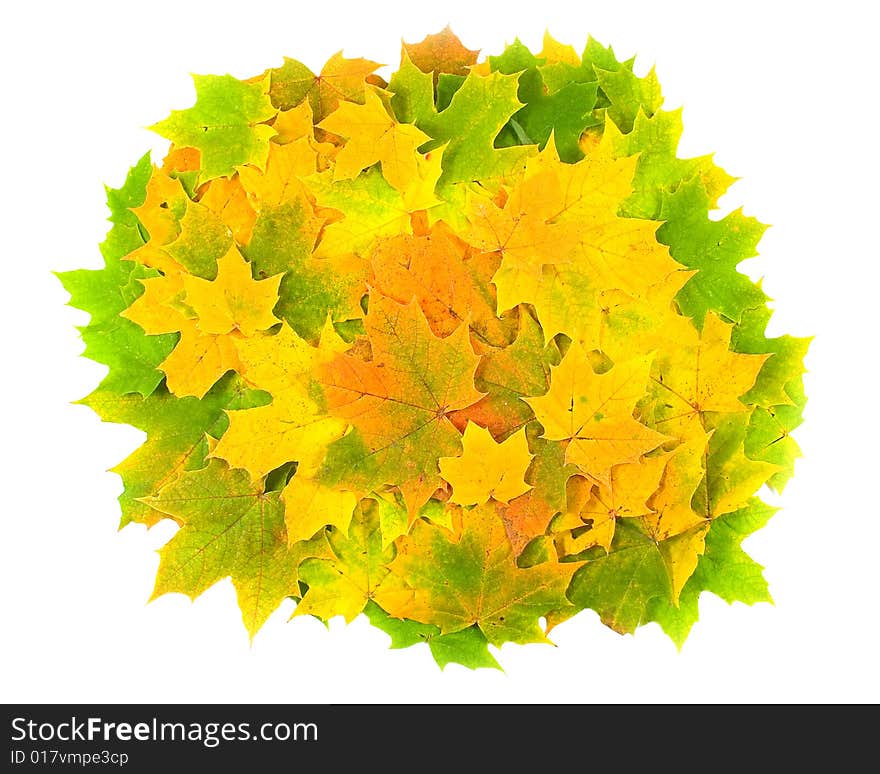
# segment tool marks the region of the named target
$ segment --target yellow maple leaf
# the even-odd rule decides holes
[[[574,555],[597,544],[610,551],[617,520],[621,518],[634,518],[653,513],[648,501],[657,489],[666,462],[665,455],[646,458],[639,463],[615,465],[611,470],[609,485],[590,486],[588,481],[577,475],[569,480],[567,489],[568,507],[566,514],[554,523],[555,532],[568,528],[572,531],[561,540],[565,555]]]
[[[239,363],[236,351],[230,336],[209,334],[205,334],[198,330],[195,322],[184,318],[180,322],[180,338],[175,348],[159,366],[166,376],[166,384],[170,392],[180,397],[187,396],[203,397],[219,378],[229,370],[237,370]]]
[[[254,480],[287,462],[297,461],[299,473],[309,476],[320,465],[328,445],[344,433],[347,423],[340,419],[328,416],[314,397],[311,388],[315,368],[348,347],[336,334],[328,318],[319,345],[315,347],[306,342],[284,322],[277,334],[235,339],[236,354],[240,361],[239,369],[246,381],[256,388],[270,392],[273,397],[270,405],[228,412],[230,425],[210,455],[226,460],[231,466],[246,469]],[[291,494],[292,499],[303,487],[298,483]],[[300,535],[305,527],[293,531]]]
[[[532,408],[544,428],[543,437],[552,440],[567,440],[566,461],[576,465],[586,475],[607,486],[611,484],[611,467],[622,463],[635,462],[644,454],[657,447],[668,438],[633,418],[634,405],[645,393],[651,358],[643,357],[616,364],[609,372],[600,375],[594,372],[587,354],[579,344],[573,344],[559,366],[552,370],[550,389],[546,396],[523,398]]]
[[[175,240],[180,232],[180,220],[186,211],[189,201],[179,179],[171,176],[166,169],[154,166],[146,188],[146,196],[143,203],[131,210],[146,230],[148,235],[147,242],[127,255],[125,260],[133,260],[167,273],[175,273],[183,268],[162,248]]]
[[[708,313],[705,319],[702,332],[659,352],[652,369],[652,377],[658,397],[656,423],[664,432],[685,439],[705,432],[704,412],[722,412],[739,413],[748,411],[748,407],[738,399],[752,387],[769,354],[741,354],[730,350],[730,338],[733,325],[726,323],[715,313]]]
[[[194,312],[185,301],[184,274],[178,273],[140,280],[145,290],[121,315],[141,326],[150,335],[179,332],[180,336],[176,346],[158,368],[166,375],[166,386],[174,395],[202,397],[225,372],[239,369],[239,360],[231,336],[204,332],[198,327]]]
[[[253,280],[249,264],[233,245],[226,254],[217,262],[218,268],[216,280],[207,280],[193,275],[183,275],[183,282],[187,302],[195,312],[199,331],[210,334],[227,334],[233,331],[239,331],[245,336],[252,336],[258,331],[265,330],[281,321],[271,312],[278,300],[278,288],[282,274],[262,280]]]
[[[121,315],[141,326],[149,334],[180,332],[180,338],[175,348],[158,367],[166,375],[167,388],[176,395],[202,397],[225,372],[242,369],[235,342],[242,336],[251,336],[279,322],[271,312],[277,300],[280,276],[258,281],[252,280],[250,266],[233,245],[218,262],[218,274],[216,280],[209,280],[189,274],[181,268],[178,272],[140,280],[145,290]]]
[[[491,498],[506,503],[529,490],[532,486],[525,482],[524,477],[533,457],[529,451],[524,427],[500,443],[494,440],[488,430],[469,421],[465,429],[462,440],[463,448],[462,454],[456,457],[439,457],[439,465],[441,476],[454,487],[449,501],[463,506],[483,504]]]
[[[343,435],[347,424],[343,421],[326,415],[316,401],[294,389],[273,396],[273,402],[269,405],[229,412],[229,426],[211,455],[226,460],[232,467],[243,468],[256,480],[283,464],[294,460],[307,469],[314,469],[319,465],[329,444]]]
[[[660,459],[665,465],[659,485],[650,500],[651,512],[644,515],[642,520],[653,537],[659,541],[684,532],[704,521],[704,517],[697,513],[691,506],[691,501],[705,474],[704,463],[706,448],[709,436],[704,433],[683,443],[669,454]]]
[[[534,306],[548,340],[560,332],[592,349],[613,350],[615,360],[649,352],[659,343],[657,331],[668,328],[671,334],[692,324],[673,307],[674,296],[692,274],[670,257],[668,249],[655,239],[658,222],[617,216],[621,204],[631,193],[636,157],[615,158],[609,145],[603,142],[577,164],[562,164],[552,143],[527,161],[525,172],[503,197],[471,193],[467,197],[465,235],[475,245],[502,255],[501,265],[494,278],[500,312],[525,302]]]
[[[276,333],[236,339],[235,344],[242,365],[241,376],[256,389],[264,390],[274,395],[296,386],[307,392],[308,379],[318,366],[329,361],[338,353],[344,352],[350,347],[337,333],[328,314],[317,348],[304,340],[285,321]]]
[[[287,110],[279,111],[274,120],[273,127],[277,133],[273,141],[280,144],[284,144],[302,138],[314,139],[314,118],[312,108],[307,99]]]
[[[658,547],[668,573],[672,590],[672,602],[677,606],[679,602],[681,590],[696,568],[700,557],[705,552],[705,538],[709,528],[709,523],[701,523],[686,531],[659,542]]]
[[[365,91],[365,100],[363,104],[349,102],[341,103],[336,111],[320,122],[319,127],[346,138],[346,142],[335,157],[334,180],[355,178],[360,172],[376,163],[381,163],[382,172],[386,180],[401,193],[405,192],[408,185],[418,174],[418,147],[432,138],[411,124],[401,124],[389,113],[375,88],[368,87]]]
[[[300,138],[283,145],[271,143],[265,170],[260,170],[255,167],[244,165],[239,168],[241,183],[250,198],[260,210],[285,203],[304,200],[306,189],[300,179],[316,172],[317,166],[317,153],[313,148],[308,138]]]
[[[147,334],[154,335],[181,331],[186,326],[193,315],[185,310],[183,300],[185,292],[181,272],[138,280],[145,290],[127,309],[119,314],[139,325]]]
[[[581,65],[581,59],[573,47],[555,40],[547,30],[544,34],[543,39],[543,46],[537,58],[546,60],[547,64],[562,63],[578,67]]]
[[[347,534],[353,511],[357,504],[357,497],[351,492],[324,486],[304,474],[299,468],[296,474],[282,490],[281,499],[284,505],[284,512],[289,544],[309,539],[326,525],[333,525]]]
[[[469,189],[465,191],[465,215],[470,225],[463,233],[469,242],[482,249],[501,252],[504,268],[521,269],[535,273],[540,271],[542,265],[551,263],[557,265],[570,262],[575,244],[571,229],[560,226],[555,220],[566,207],[563,175],[568,174],[564,167],[572,166],[561,162],[552,143],[548,143],[544,150],[526,161],[525,172],[502,198],[499,206],[499,196],[488,196],[486,191]]]

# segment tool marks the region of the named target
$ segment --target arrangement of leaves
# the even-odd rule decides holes
[[[102,247],[105,267],[60,274],[74,305],[92,315],[82,332],[87,356],[108,366],[107,377],[83,402],[105,419],[145,430],[146,443],[114,469],[123,479],[122,525],[173,519],[180,527],[162,550],[154,595],[177,591],[194,598],[221,579],[232,578],[247,630],[253,635],[286,597],[296,600],[295,615],[352,619],[363,613],[399,647],[426,641],[439,665],[498,666],[489,646],[546,641],[552,627],[588,608],[619,633],[655,621],[680,645],[694,624],[702,591],[749,603],[770,598],[760,569],[739,545],[774,512],[754,495],[764,484],[781,491],[799,452],[790,432],[802,421],[804,339],[764,335],[770,312],[762,289],[736,268],[754,253],[765,226],[738,211],[709,218],[732,179],[707,157],[679,159],[680,111],[665,111],[654,71],[643,77],[592,38],[581,55],[548,36],[537,55],[518,41],[482,62],[448,30],[403,47],[401,66],[385,83],[373,62],[334,55],[317,75],[293,58],[257,77],[195,76],[196,102],[152,127],[173,144],[161,166],[142,157],[119,190],[108,190],[112,227]]]

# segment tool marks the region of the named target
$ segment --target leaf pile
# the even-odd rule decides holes
[[[180,528],[162,550],[154,595],[177,591],[194,598],[221,579],[231,578],[251,636],[286,597],[296,599],[295,614],[351,620],[363,612],[400,647],[425,641],[440,665],[498,666],[488,646],[546,641],[550,628],[588,608],[619,633],[656,621],[680,645],[697,618],[701,591],[748,603],[770,599],[760,568],[739,548],[742,539],[763,525],[774,511],[754,496],[764,484],[781,491],[799,450],[790,433],[802,421],[804,339],[765,336],[769,299],[736,266],[755,252],[765,226],[738,211],[709,218],[732,179],[707,157],[679,159],[680,111],[665,111],[655,73],[642,77],[592,39],[582,54],[548,37],[537,55],[518,42],[482,62],[448,30],[403,47],[401,65],[386,83],[372,61],[334,55],[317,75],[295,59],[244,81],[228,76],[196,76],[197,102],[152,127],[173,144],[160,166],[142,157],[119,190],[108,190],[112,227],[102,247],[104,268],[62,273],[72,304],[92,314],[82,331],[87,356],[109,367],[107,377],[84,401],[106,421],[130,424],[146,432],[146,443],[115,469],[123,479],[122,524],[174,520]]]

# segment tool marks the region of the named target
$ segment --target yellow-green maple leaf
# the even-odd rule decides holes
[[[411,598],[400,597],[398,605],[382,606],[390,615],[438,625],[443,633],[456,632],[476,624],[491,644],[500,645],[507,641],[524,642],[548,642],[538,620],[551,611],[568,605],[564,595],[572,574],[577,567],[575,563],[546,563],[528,568],[519,567],[502,523],[495,511],[495,505],[490,503],[467,512],[462,521],[460,538],[452,540],[447,531],[424,522],[417,522],[409,534],[400,539],[398,554],[390,565],[392,572],[416,590]]]
[[[264,492],[262,486],[251,483],[245,473],[230,469],[220,460],[212,460],[203,469],[186,472],[161,488],[156,495],[143,500],[154,509],[173,518],[181,524],[180,529],[160,551],[160,562],[153,598],[171,592],[184,593],[194,599],[220,580],[230,576],[235,587],[244,622],[252,637],[284,598],[298,594],[298,566],[305,556],[322,556],[322,545],[301,543],[289,548],[278,492]]]

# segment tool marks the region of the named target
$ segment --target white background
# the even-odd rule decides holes
[[[878,197],[876,56],[868,2],[807,3],[501,2],[492,14],[473,0],[432,3],[350,2],[286,2],[153,2],[147,3],[14,3],[4,10],[2,143],[2,403],[2,530],[0,534],[0,701],[9,702],[627,702],[875,702],[880,699],[877,555],[880,533],[877,397]],[[805,453],[779,503],[783,510],[745,546],[765,568],[775,603],[747,607],[704,596],[701,620],[680,653],[654,624],[621,638],[586,612],[554,631],[557,647],[505,645],[499,657],[507,671],[436,668],[425,646],[391,652],[387,637],[361,619],[352,624],[287,619],[293,605],[285,604],[249,644],[228,582],[220,583],[194,603],[176,594],[147,604],[160,546],[172,533],[164,527],[117,530],[119,478],[106,471],[141,443],[139,431],[102,423],[87,408],[69,404],[95,387],[105,369],[78,356],[82,346],[73,327],[86,321],[49,271],[100,266],[97,245],[106,230],[103,184],[120,185],[128,168],[149,147],[161,159],[167,144],[141,128],[194,101],[189,72],[252,76],[292,55],[316,69],[337,49],[397,66],[401,38],[414,42],[449,23],[467,45],[494,55],[517,36],[537,51],[544,29],[580,49],[589,33],[625,57],[636,55],[639,74],[655,63],[669,108],[685,105],[682,156],[716,151],[716,162],[741,179],[721,202],[724,211],[739,207],[773,225],[760,245],[761,256],[742,265],[776,301],[771,332],[816,336],[808,357],[806,424],[795,434]]]

